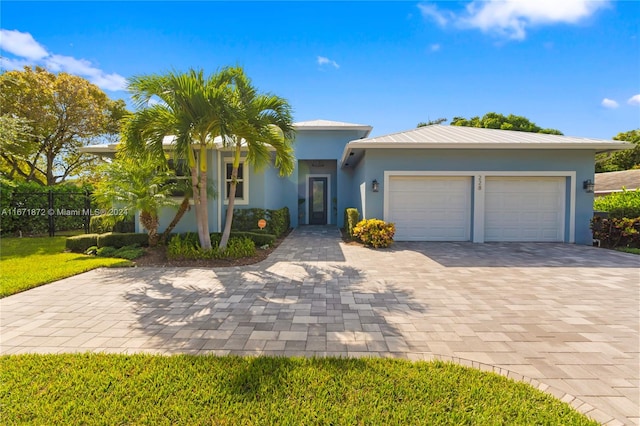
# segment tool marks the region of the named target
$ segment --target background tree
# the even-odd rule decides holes
[[[54,185],[79,174],[89,165],[98,161],[97,157],[80,153],[79,148],[103,137],[117,134],[119,129],[118,121],[126,114],[124,101],[111,101],[103,91],[83,78],[64,73],[54,74],[40,67],[34,68],[26,67],[21,71],[6,71],[0,75],[0,103],[3,115],[22,120],[29,126],[28,138],[15,140],[10,144],[4,144],[0,158],[3,170],[8,170],[10,175],[20,176],[27,181],[32,181],[47,185]]]
[[[294,133],[293,122],[290,105],[286,100],[275,95],[258,93],[241,67],[231,69],[233,83],[231,101],[230,105],[233,111],[227,127],[229,133],[223,135],[223,144],[233,150],[233,160],[225,224],[219,247],[225,248],[229,238],[232,224],[237,183],[237,179],[242,149],[247,151],[247,164],[258,170],[272,163],[272,149],[274,153],[273,161],[281,176],[287,176],[293,172],[294,160],[292,144]]]
[[[604,153],[596,155],[596,165],[595,163],[596,172],[603,172],[620,171],[632,169],[640,169],[640,129],[638,129],[620,133],[613,138],[614,140],[627,141],[634,144],[633,148],[623,151],[619,151],[612,153]]]
[[[176,204],[171,196],[174,186],[170,181],[173,176],[171,172],[158,167],[157,161],[148,155],[141,155],[134,157],[119,155],[117,159],[111,163],[104,166],[104,178],[96,185],[94,196],[100,205],[109,208],[127,209],[131,213],[140,211],[139,219],[140,223],[149,235],[149,246],[155,246],[158,242],[159,210],[165,206],[172,206]]]
[[[426,122],[419,122],[416,127],[419,128],[419,127],[423,127],[431,125],[435,125],[444,123],[448,120],[445,118],[438,118],[434,120],[429,120]]]
[[[451,122],[451,125],[458,126],[485,128],[507,130],[560,135],[564,134],[557,129],[542,128],[538,126],[525,117],[511,114],[507,116],[493,112],[489,112],[481,118],[477,116],[468,119],[461,117],[454,117]]]

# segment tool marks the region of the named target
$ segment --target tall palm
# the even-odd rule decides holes
[[[247,163],[257,170],[271,164],[272,159],[281,176],[286,176],[292,174],[294,167],[294,158],[292,144],[294,133],[293,123],[290,104],[284,99],[271,94],[259,94],[240,66],[228,70],[232,77],[232,94],[229,100],[232,111],[227,133],[223,135],[223,143],[225,147],[233,150],[233,161],[225,224],[220,244],[221,249],[226,247],[231,230],[237,184],[237,179],[242,150],[246,148],[247,156]]]
[[[164,155],[162,143],[165,136],[172,136],[176,154],[187,161],[191,176],[192,193],[200,244],[203,249],[211,248],[209,229],[207,198],[207,150],[217,136],[227,134],[226,125],[228,118],[228,93],[229,73],[224,70],[212,76],[205,78],[202,71],[191,70],[186,73],[171,72],[164,75],[147,75],[130,78],[128,87],[139,109],[135,115],[125,137],[126,143],[125,149],[136,151],[143,147],[157,156]],[[153,105],[148,105],[152,99],[156,101]]]

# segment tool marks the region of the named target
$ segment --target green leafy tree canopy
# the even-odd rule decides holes
[[[96,157],[79,152],[81,147],[107,136],[115,137],[119,131],[119,120],[127,114],[123,100],[113,101],[99,88],[83,78],[65,73],[54,74],[41,67],[26,67],[22,70],[6,71],[0,75],[0,103],[3,115],[19,122],[24,128],[9,139],[4,139],[8,121],[3,119],[3,139],[0,160],[5,176],[19,176],[23,179],[50,186],[65,181],[70,177],[79,175],[90,164],[96,162]]]
[[[604,172],[621,171],[633,169],[640,169],[640,129],[638,129],[620,133],[613,138],[615,140],[631,142],[635,146],[627,150],[610,153],[604,153],[596,155],[596,172]]]
[[[490,112],[481,117],[476,116],[469,119],[461,117],[454,117],[451,122],[451,125],[458,126],[485,128],[507,130],[562,135],[563,133],[556,129],[542,128],[538,126],[525,117],[511,114],[507,116],[494,112]]]

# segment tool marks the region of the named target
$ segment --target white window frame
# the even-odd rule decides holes
[[[190,174],[187,174],[183,176],[175,176],[174,179],[179,180],[185,180],[189,182],[190,184],[192,178]],[[184,199],[184,196],[177,195],[171,195],[171,198],[175,200],[180,200],[180,201]],[[193,205],[194,201],[193,196],[191,196],[189,200],[189,204]],[[175,167],[171,170],[175,171]],[[173,159],[173,161],[178,161],[174,159]]]
[[[243,176],[242,180],[239,180],[238,183],[243,185],[243,198],[241,199],[236,196],[234,203],[234,205],[249,205],[249,171],[248,164],[246,161],[246,157],[242,157],[240,160],[243,170]],[[228,205],[228,195],[226,191],[227,184],[230,180],[226,177],[227,164],[233,164],[233,158],[227,157],[223,160],[222,179],[222,189],[224,196],[224,205]]]

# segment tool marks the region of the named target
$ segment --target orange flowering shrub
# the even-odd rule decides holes
[[[390,246],[393,242],[393,237],[395,233],[395,227],[393,223],[388,223],[382,220],[376,219],[371,219],[359,221],[353,229],[353,236],[358,239],[366,245],[378,248],[382,248]]]

